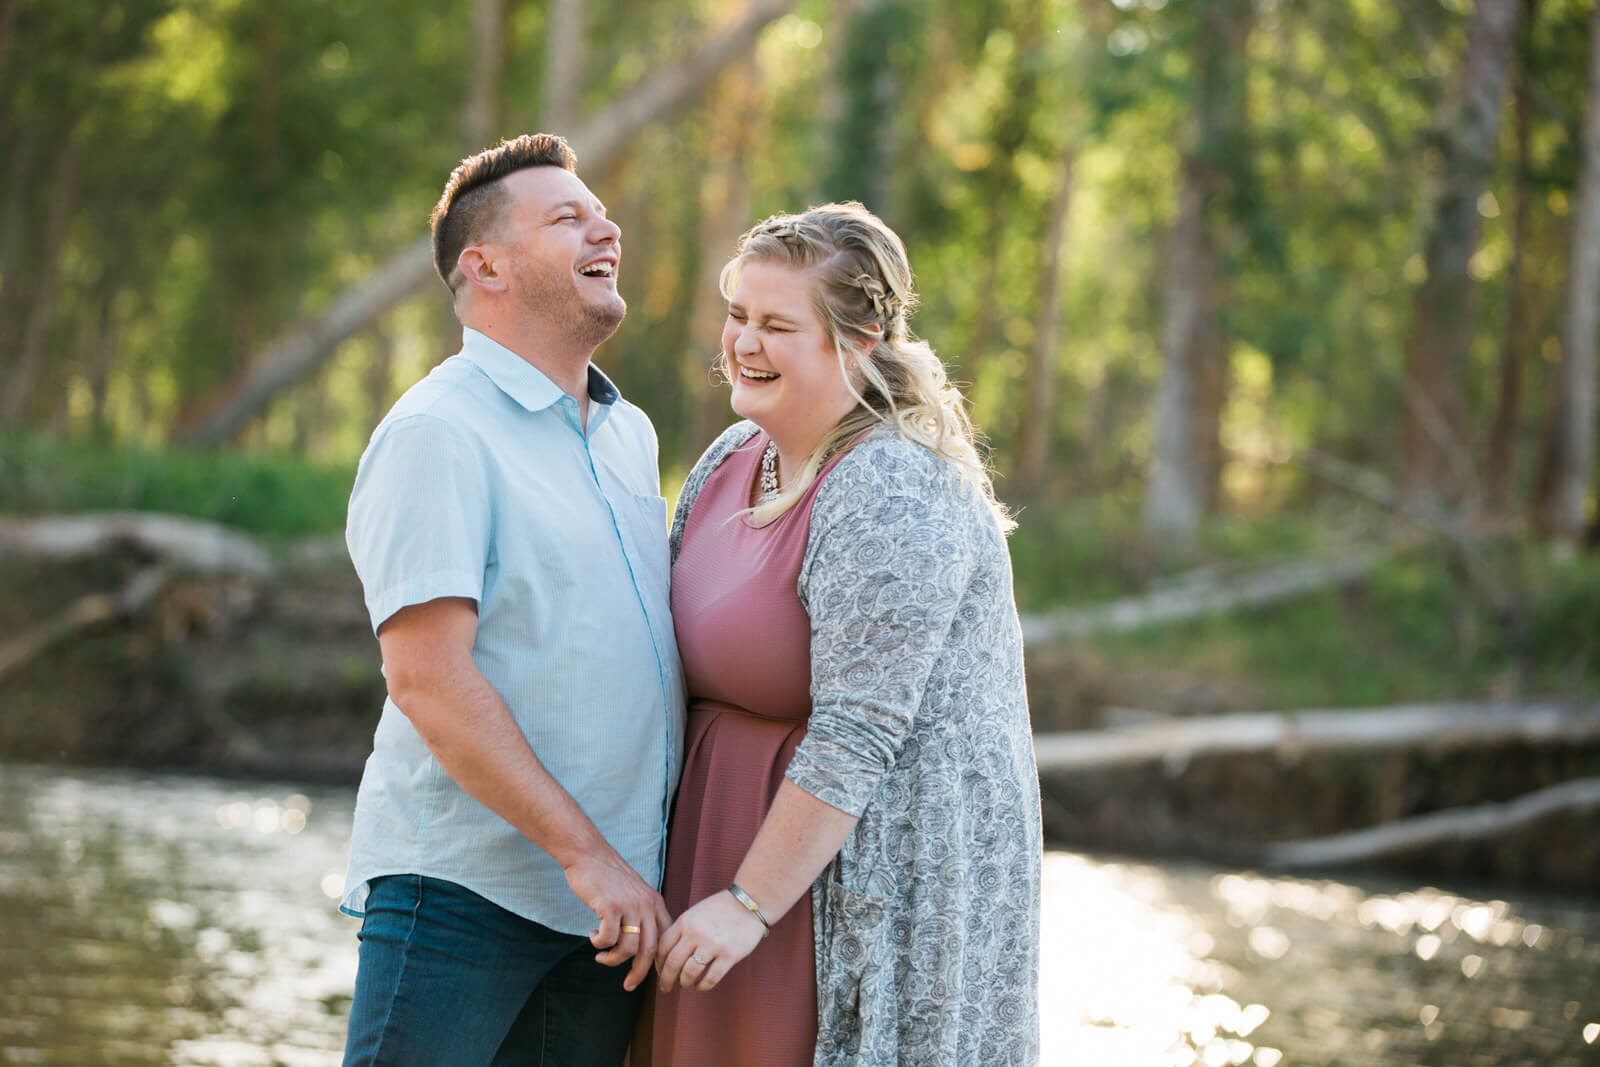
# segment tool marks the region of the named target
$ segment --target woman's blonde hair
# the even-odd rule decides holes
[[[925,341],[912,337],[907,321],[918,303],[904,243],[884,222],[857,201],[818,205],[801,214],[775,215],[756,225],[740,239],[735,256],[722,268],[719,285],[723,296],[730,299],[744,265],[754,261],[781,263],[811,273],[813,307],[831,339],[841,373],[860,404],[830,430],[775,499],[750,509],[751,520],[763,524],[790,510],[810,487],[825,463],[875,426],[884,423],[958,467],[964,479],[980,490],[1006,533],[1016,525],[994,494],[991,476],[982,456],[963,396],[949,381],[944,364]],[[731,380],[726,351],[719,356],[718,368]],[[860,370],[860,386],[849,371],[852,364]]]

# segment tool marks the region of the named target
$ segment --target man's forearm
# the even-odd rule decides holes
[[[396,704],[406,714],[445,772],[468,793],[503,818],[565,868],[582,856],[615,852],[581,808],[538,760],[498,693],[474,667],[457,666],[390,690]]]

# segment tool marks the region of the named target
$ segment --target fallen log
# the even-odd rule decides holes
[[[0,519],[0,553],[59,563],[129,549],[156,562],[139,569],[120,591],[84,595],[53,616],[0,644],[0,680],[72,636],[102,625],[139,616],[149,609],[172,581],[182,575],[236,575],[258,580],[270,578],[277,569],[272,553],[248,535],[216,523],[160,513],[110,512]]]
[[[173,568],[159,564],[140,571],[116,594],[92,594],[81,597],[51,619],[0,645],[0,679],[66,639],[97,626],[140,614],[153,602],[173,577]]]
[[[1435,748],[1509,742],[1591,741],[1600,738],[1600,704],[1586,706],[1478,704],[1431,704],[1369,709],[1344,709],[1241,713],[1157,721],[1122,730],[1047,732],[1035,736],[1036,758],[1040,771],[1095,769],[1156,762],[1179,767],[1198,755],[1273,753],[1285,759],[1316,750]]]
[[[1372,860],[1423,847],[1493,838],[1524,830],[1549,817],[1565,814],[1581,814],[1600,807],[1600,778],[1585,778],[1542,789],[1507,802],[1451,809],[1403,819],[1362,830],[1266,846],[1262,861],[1269,867],[1300,868],[1339,865]]]
[[[1251,606],[1259,606],[1317,590],[1356,582],[1395,553],[1394,548],[1380,547],[1332,559],[1305,560],[1269,566],[1227,582],[1199,582],[1083,608],[1067,609],[1043,614],[1024,614],[1021,619],[1025,644],[1038,644],[1102,633],[1123,632],[1158,623],[1170,623]]]
[[[0,519],[0,552],[21,554],[52,561],[67,561],[104,553],[125,544],[187,572],[207,574],[237,574],[257,578],[268,578],[275,570],[271,553],[248,535],[216,523],[166,514],[134,512],[111,512],[68,515]]]

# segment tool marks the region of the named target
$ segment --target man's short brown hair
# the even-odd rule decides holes
[[[489,238],[489,232],[505,207],[506,196],[499,180],[518,170],[541,166],[555,166],[574,173],[577,159],[565,139],[556,134],[525,134],[463,159],[451,174],[430,218],[434,264],[441,278],[453,293],[457,285],[451,281],[462,249]]]

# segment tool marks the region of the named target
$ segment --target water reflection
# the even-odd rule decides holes
[[[323,882],[329,876],[341,883],[351,804],[346,791],[311,792],[302,787],[231,784],[184,778],[0,767],[0,1063],[95,1065],[321,1065],[338,1062],[354,969],[353,922],[338,915]]]
[[[1573,1067],[1600,1062],[1600,910],[1591,903],[1556,899],[1478,900],[1433,889],[1267,877],[1184,864],[1153,866],[1114,863],[1066,854],[1047,856],[1044,985],[1046,1063],[1194,1067],[1302,1065],[1456,1067]]]
[[[1276,878],[1187,864],[1146,865],[1052,852],[1046,863],[1044,1010],[1045,1063],[1080,1067],[1290,1067],[1337,1064],[1341,1067],[1569,1067],[1600,1062],[1600,908],[1590,902],[1477,894],[1388,884]],[[127,774],[0,767],[0,1062],[75,1065],[336,1065],[355,966],[355,922],[336,913],[353,798],[350,791]]]

